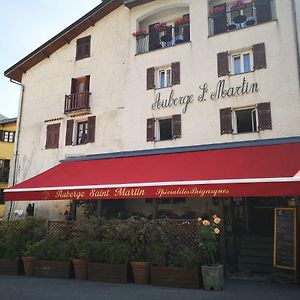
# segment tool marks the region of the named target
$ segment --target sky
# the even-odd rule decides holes
[[[101,0],[0,0],[0,61],[0,114],[10,118],[17,117],[20,92],[20,86],[10,82],[10,79],[4,76],[4,71],[8,69],[13,65],[81,17],[95,7],[101,3]]]

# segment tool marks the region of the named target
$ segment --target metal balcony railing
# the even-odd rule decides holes
[[[254,2],[252,2],[233,7],[224,6],[222,11],[222,6],[213,7],[211,10],[211,14],[208,19],[209,25],[209,35],[213,35],[217,34],[236,30],[267,22],[271,21],[276,19],[275,6],[275,0],[257,0]]]
[[[89,106],[89,99],[90,93],[87,91],[85,91],[85,92],[67,95],[65,95],[65,104],[64,113],[74,112],[75,111],[82,110],[86,109],[87,111],[90,107]]]
[[[140,36],[136,37],[136,53],[139,54],[144,53],[158,49],[170,47],[176,45],[190,41],[190,26],[187,22],[187,24],[182,24],[173,26],[168,26],[163,30],[154,30],[151,32],[144,34]]]

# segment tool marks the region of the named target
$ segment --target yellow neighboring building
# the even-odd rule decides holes
[[[3,189],[7,188],[9,176],[10,164],[13,155],[15,138],[16,126],[17,118],[6,118],[0,114],[0,219],[4,218],[4,209],[5,207],[3,197]]]

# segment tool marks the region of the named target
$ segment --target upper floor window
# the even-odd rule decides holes
[[[218,0],[209,0],[209,35],[213,35],[216,34],[235,30],[274,20],[275,18],[275,0],[254,0],[256,1],[248,0],[227,0],[222,3]]]
[[[252,51],[250,50],[248,51],[246,51],[238,53],[233,53],[230,55],[231,63],[231,74],[238,74],[245,73],[253,71],[253,58]]]
[[[81,38],[77,40],[76,49],[76,60],[80,60],[85,58],[90,57],[90,50],[91,40],[91,36],[86,36],[88,37]]]
[[[158,82],[157,84],[158,88],[163,88],[172,86],[171,85],[171,68],[169,67],[165,68],[162,68],[158,70]]]
[[[56,124],[52,124],[47,126],[46,141],[46,149],[54,149],[58,148],[59,144],[60,122]]]
[[[260,103],[256,105],[250,107],[232,108],[224,108],[220,110],[220,120],[221,134],[234,134],[243,133],[256,132],[261,130],[272,129],[272,124],[270,102]]]
[[[181,137],[181,115],[173,115],[173,116],[165,118],[159,118],[157,119],[153,118],[147,119],[147,141],[160,141],[176,139]]]
[[[15,139],[15,132],[13,131],[4,131],[0,130],[0,141],[4,142],[13,143]]]
[[[9,177],[10,161],[11,160],[5,159],[0,159],[0,182],[7,182]]]

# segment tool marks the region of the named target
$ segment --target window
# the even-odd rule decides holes
[[[0,141],[12,143],[14,142],[15,134],[15,132],[11,131],[0,131]]]
[[[0,159],[0,182],[6,182],[8,181],[10,165],[10,160],[4,159]]]
[[[77,40],[76,55],[76,60],[80,60],[85,58],[90,57],[90,48],[91,36],[88,36]]]
[[[264,103],[259,103],[256,105],[251,107],[237,108],[224,108],[220,110],[220,121],[221,135],[225,134],[240,133],[244,133],[255,132],[263,130],[272,129],[272,124],[270,102],[266,102]]]
[[[176,139],[181,137],[181,115],[173,115],[172,117],[166,118],[162,118],[158,119],[152,118],[147,120],[147,141],[160,141]]]
[[[180,62],[175,62],[171,64],[172,65],[161,67],[152,67],[147,69],[147,76],[146,80],[147,86],[147,90],[151,89],[160,88],[170,87],[171,86],[180,84]]]
[[[253,71],[253,58],[252,51],[244,51],[246,52],[239,53],[235,53],[231,54],[231,74],[238,74],[245,73]]]
[[[59,123],[57,124],[52,124],[47,126],[46,143],[46,149],[53,149],[58,148],[59,144],[59,139],[60,125]]]
[[[66,136],[65,146],[66,145],[79,145],[89,143],[93,143],[95,140],[95,126],[96,118],[95,116],[91,116],[84,120],[76,121],[72,119],[67,121]]]

